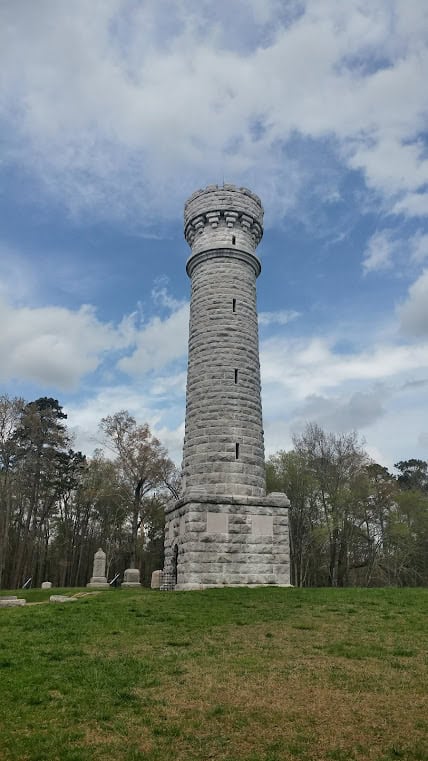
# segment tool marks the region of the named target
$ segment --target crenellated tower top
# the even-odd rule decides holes
[[[192,252],[186,271],[195,263],[195,257],[204,252],[213,251],[246,254],[254,257],[254,264],[258,275],[260,270],[260,264],[255,254],[255,250],[263,235],[263,209],[259,196],[245,188],[239,188],[231,184],[226,184],[222,186],[210,185],[193,193],[185,204],[184,215],[184,233]]]

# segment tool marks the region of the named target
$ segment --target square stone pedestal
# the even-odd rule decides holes
[[[91,578],[90,582],[86,585],[87,588],[100,589],[110,589],[110,586],[108,582],[106,577],[91,577]]]
[[[161,590],[187,590],[229,586],[290,585],[288,514],[289,501],[285,494],[274,493],[264,497],[220,496],[216,497],[196,496],[187,497],[178,502],[166,516],[165,539],[165,566]]]

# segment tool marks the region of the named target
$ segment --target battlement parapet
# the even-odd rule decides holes
[[[237,193],[247,196],[252,199],[262,208],[262,204],[260,199],[254,192],[247,188],[243,187],[238,187],[233,184],[227,183],[220,186],[212,184],[207,186],[206,188],[195,190],[188,199],[185,205],[185,209],[188,204],[198,197],[214,192],[218,191],[222,192],[223,191]]]
[[[204,189],[195,191],[185,204],[184,219],[184,234],[193,254],[202,252],[214,246],[218,249],[231,247],[253,254],[263,235],[263,208],[259,197],[248,189],[227,184],[223,186],[211,185]]]

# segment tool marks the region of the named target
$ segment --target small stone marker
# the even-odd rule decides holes
[[[121,586],[126,588],[141,587],[140,580],[140,570],[133,568],[127,568],[124,573],[124,580]]]
[[[22,598],[18,598],[15,596],[0,596],[0,608],[5,607],[3,608],[10,607],[18,607],[22,606],[26,604],[26,600]]]
[[[51,595],[49,599],[51,603],[52,602],[55,603],[60,603],[77,601],[77,599],[78,598],[61,595]]]
[[[48,589],[52,588],[52,582],[48,581],[43,581],[41,585],[41,589]]]
[[[152,573],[151,582],[151,588],[154,589],[160,589],[163,579],[163,571],[161,570],[156,570]]]
[[[105,575],[106,559],[106,555],[100,547],[94,555],[93,574],[87,587],[92,588],[100,588],[109,589],[110,587],[108,583]]]

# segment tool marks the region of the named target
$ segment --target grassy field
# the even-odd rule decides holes
[[[63,605],[43,604],[55,590],[18,592],[34,605],[0,611],[0,761],[144,761],[202,761],[213,759],[224,761],[392,761],[428,761],[428,678],[427,635],[428,589],[358,590],[309,590],[262,588],[213,590],[202,592],[161,593],[148,590],[110,590]]]

